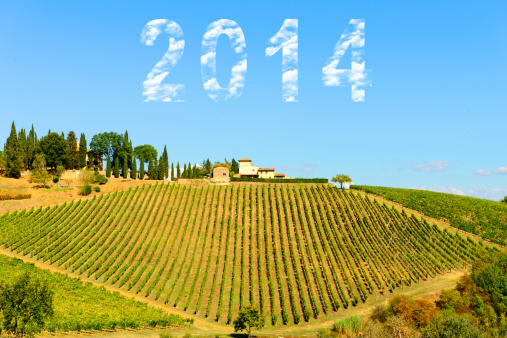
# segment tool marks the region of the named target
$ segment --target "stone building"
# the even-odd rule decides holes
[[[282,173],[275,173],[275,168],[261,168],[253,165],[251,159],[239,159],[239,175],[235,176],[236,177],[264,178],[269,179],[275,179],[273,178],[281,179],[285,179],[283,178],[289,179],[290,177]]]
[[[224,166],[220,166],[213,168],[213,176],[211,180],[213,182],[229,182],[230,180],[230,172],[228,167]]]

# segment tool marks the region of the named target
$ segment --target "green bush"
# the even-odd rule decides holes
[[[173,338],[176,337],[169,332],[165,331],[164,331],[162,332],[160,332],[159,337],[162,338]]]
[[[101,174],[97,171],[94,172],[94,178],[93,176],[94,182],[92,183],[96,183],[102,185],[107,183],[108,181],[107,177]]]
[[[99,186],[95,186],[97,187],[94,187],[95,192],[97,192],[97,193],[101,191],[101,188]]]
[[[84,196],[90,195],[92,191],[92,190],[91,186],[87,185],[86,186],[82,186],[80,189],[80,194]]]
[[[351,316],[339,321],[335,322],[332,327],[332,331],[341,334],[350,334],[357,333],[361,330],[362,324],[362,319],[359,317],[355,316]]]
[[[58,183],[59,179],[59,177],[57,176],[53,176],[53,179],[52,179],[54,183]]]
[[[307,179],[303,178],[285,179],[270,179],[262,178],[242,177],[231,177],[230,181],[233,182],[253,182],[276,183],[328,183],[328,179],[326,178],[319,178]]]

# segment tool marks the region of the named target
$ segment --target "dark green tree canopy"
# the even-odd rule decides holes
[[[45,155],[47,165],[55,169],[57,165],[65,165],[67,160],[67,142],[64,137],[63,137],[57,133],[51,133],[41,139],[40,145]]]
[[[90,143],[90,149],[97,153],[101,153],[105,156],[110,156],[114,160],[118,157],[123,157],[124,153],[124,137],[114,132],[105,132],[93,136],[93,137]]]
[[[41,332],[47,318],[53,316],[53,292],[47,283],[37,280],[33,280],[28,274],[24,274],[19,277],[11,284],[7,284],[0,280],[0,311],[3,317],[3,329],[8,333],[18,336],[26,335],[31,337],[36,333]]]
[[[141,145],[134,148],[134,152],[136,156],[136,157],[140,159],[142,155],[144,160],[147,164],[150,160],[156,160],[158,155],[158,154],[157,150],[152,146],[147,144],[145,145]]]
[[[241,331],[245,330],[250,338],[251,332],[254,328],[258,330],[262,329],[264,326],[264,317],[260,315],[259,310],[251,306],[244,306],[240,311],[237,318],[233,322],[235,332]]]
[[[6,176],[13,178],[19,178],[21,174],[19,157],[20,149],[19,145],[15,125],[13,121],[11,128],[11,133],[7,140],[5,147],[6,159]]]
[[[79,154],[77,150],[78,148],[76,134],[72,131],[71,130],[68,134],[67,139],[67,169],[78,169],[79,167]]]

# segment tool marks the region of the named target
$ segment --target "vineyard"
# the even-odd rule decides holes
[[[273,325],[296,324],[349,308],[366,301],[371,295],[388,294],[395,289],[432,278],[455,268],[461,268],[473,261],[481,250],[492,250],[470,239],[449,233],[416,217],[359,194],[346,192],[325,184],[277,184],[192,187],[169,184],[155,184],[51,207],[27,210],[3,215],[0,219],[0,245],[18,255],[29,256],[63,270],[135,293],[221,323],[230,323],[242,306],[254,304]]]
[[[452,226],[465,231],[470,232],[490,241],[505,246],[507,243],[507,204],[481,199],[464,196],[419,190],[381,187],[367,186],[353,186],[350,188],[364,191],[382,197],[411,209],[416,210],[428,216],[448,222]]]
[[[69,331],[110,330],[117,328],[136,328],[160,326],[182,326],[189,325],[188,321],[180,316],[166,314],[163,310],[152,308],[143,303],[124,297],[116,293],[111,293],[102,288],[92,286],[91,283],[83,284],[80,280],[60,274],[56,274],[43,270],[19,260],[0,255],[0,279],[9,283],[23,273],[28,273],[34,278],[46,281],[54,292],[54,316],[48,319],[44,328],[48,332]]]

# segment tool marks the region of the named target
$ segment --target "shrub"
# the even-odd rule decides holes
[[[351,316],[339,321],[335,322],[332,327],[332,331],[341,334],[350,334],[357,333],[361,330],[362,324],[362,320],[360,317],[356,316]]]
[[[285,179],[275,179],[277,178],[271,179],[262,178],[242,177],[231,177],[230,181],[233,182],[253,182],[276,183],[328,183],[328,179],[326,178],[319,178],[307,179],[303,178]]]
[[[87,185],[86,186],[82,186],[80,189],[80,194],[84,196],[86,196],[90,194],[91,194],[92,190],[91,186]]]
[[[100,187],[99,186],[95,186],[97,187],[94,187],[95,192],[97,192],[97,193],[101,191]]]
[[[101,185],[106,184],[108,181],[107,177],[101,174],[97,171],[95,172],[94,173],[94,178],[93,176],[94,182],[92,183],[97,183]]]
[[[14,200],[29,199],[31,198],[31,194],[23,194],[13,195],[5,194],[1,194],[0,197],[0,201],[3,200]]]
[[[54,183],[58,183],[59,179],[59,176],[53,176],[53,179],[52,179]]]
[[[170,332],[164,331],[162,332],[160,332],[159,337],[162,338],[174,338],[174,337]]]

